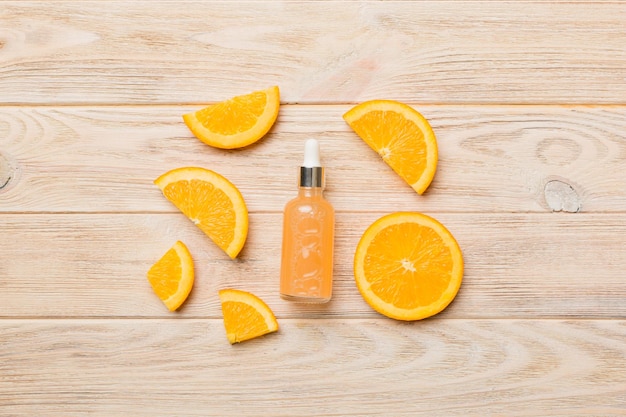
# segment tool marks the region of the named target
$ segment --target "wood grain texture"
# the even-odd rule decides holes
[[[67,214],[1,215],[0,220],[3,242],[0,248],[0,317],[221,317],[217,290],[230,287],[252,291],[263,298],[279,317],[381,317],[365,304],[355,286],[352,265],[357,242],[368,225],[385,213],[348,213],[337,214],[334,297],[328,305],[304,306],[280,300],[278,291],[281,215],[268,213],[251,215],[249,238],[239,258],[233,262],[181,214]],[[626,283],[623,272],[626,268],[626,215],[534,215],[434,214],[455,235],[463,251],[466,269],[463,284],[456,301],[440,315],[449,318],[542,318],[567,317],[598,318],[626,318]],[[197,277],[193,293],[178,314],[170,314],[153,293],[145,277],[147,270],[177,240],[185,241],[195,259]]]
[[[623,2],[445,1],[411,2],[349,1],[342,2],[310,1],[258,2],[200,1],[137,1],[89,2],[67,1],[0,1],[0,87],[3,102],[16,104],[193,103],[222,100],[233,95],[277,84],[283,88],[283,101],[291,103],[352,103],[376,97],[423,103],[625,103],[626,83],[623,74],[626,63],[625,34],[626,6]]]
[[[365,416],[626,416],[626,77],[626,1],[150,1],[0,1],[0,417],[8,416]],[[373,312],[360,297],[351,274],[354,249],[365,228],[381,215],[400,210],[422,211],[440,220],[457,237],[465,258],[465,279],[456,300],[439,316],[413,323],[398,323]],[[297,305],[277,297],[282,207],[293,195],[305,138],[319,138],[327,171],[327,196],[337,210],[334,299],[327,305]],[[395,99],[411,104],[429,119],[438,137],[440,162],[435,180],[425,195],[419,197],[353,133],[340,116],[356,103],[375,98]],[[163,197],[151,181],[167,170],[185,165],[200,165],[223,173],[241,189],[250,210],[250,234],[240,258],[233,262]],[[261,142],[243,150],[221,152],[194,139],[180,117],[208,103],[278,84],[283,102],[277,124]],[[230,286],[259,294],[277,314],[280,332],[231,347],[225,339],[217,291]],[[145,272],[179,238],[190,247],[198,276],[192,294],[179,313],[169,313],[149,288]]]
[[[233,347],[227,343],[221,320],[70,320],[5,320],[0,322],[0,344],[3,354],[0,363],[0,415],[127,416],[131,403],[134,416],[176,415],[197,416],[320,415],[367,416],[473,416],[496,415],[536,416],[623,416],[626,409],[626,322],[618,321],[448,320],[432,320],[405,325],[391,320],[336,320],[282,320],[280,332]]]
[[[286,105],[281,108],[277,123],[266,137],[251,147],[233,151],[216,150],[195,139],[182,121],[181,115],[197,107],[180,106],[32,108],[9,107],[0,109],[0,174],[0,183],[7,183],[0,191],[0,211],[120,212],[174,212],[175,208],[164,199],[152,181],[166,170],[186,165],[200,165],[222,173],[240,188],[251,211],[281,211],[285,203],[294,196],[297,170],[302,161],[303,143],[309,137],[317,137],[322,145],[322,160],[327,169],[327,196],[337,210],[416,210],[440,212],[548,212],[561,209],[560,204],[569,197],[582,212],[626,212],[626,176],[622,173],[626,162],[626,106],[415,106],[429,119],[438,138],[440,161],[434,182],[424,196],[419,196],[380,159],[343,121],[342,114],[352,106],[340,105]],[[554,180],[571,192],[562,197],[555,191]],[[8,183],[1,178],[13,177]]]

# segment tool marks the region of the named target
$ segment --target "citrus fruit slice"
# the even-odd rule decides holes
[[[421,213],[411,212],[399,212],[384,216],[374,222],[364,233],[357,246],[354,262],[354,273],[357,286],[365,301],[375,310],[386,316],[396,319],[409,321],[422,319],[434,315],[441,311],[454,299],[462,282],[463,270],[463,258],[458,244],[450,232],[438,221]]]
[[[344,114],[343,118],[354,131],[374,150],[380,155],[385,162],[419,194],[423,193],[431,183],[436,170],[438,158],[438,149],[435,135],[428,121],[418,112],[408,105],[393,100],[373,100],[359,104]]]
[[[213,171],[197,167],[184,167],[169,171],[158,178],[154,181],[166,197],[170,201],[233,259],[239,254],[246,241],[248,229],[248,211],[244,200],[240,192],[231,182],[221,175]]]
[[[228,340],[232,344],[258,337],[278,330],[278,324],[274,315],[270,308],[259,298],[253,294],[248,292],[234,289],[225,289],[219,291],[219,297],[221,301],[224,324]]]
[[[181,241],[177,241],[149,270],[147,274],[147,278],[156,294],[170,311],[174,311],[180,307],[187,298],[194,284],[194,270],[192,258],[186,246]]]
[[[230,149],[245,147],[259,140],[270,130],[277,118],[280,102],[279,89],[276,85],[265,90],[256,91],[249,94],[234,97],[218,103],[210,105],[195,112],[182,115],[185,123],[196,137],[208,145],[219,148]]]

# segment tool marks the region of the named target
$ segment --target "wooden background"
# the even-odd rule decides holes
[[[0,1],[0,416],[298,416],[605,416],[626,414],[626,3],[611,1],[274,1]],[[378,315],[359,297],[351,266],[356,243],[367,226],[381,215],[398,210],[419,210],[441,220],[459,240],[466,262],[465,280],[456,301],[440,315],[420,322],[400,323]],[[327,306],[303,306],[281,301],[278,292],[281,209],[293,195],[304,140],[319,138],[327,171],[327,196],[337,209],[335,295]],[[440,166],[428,193],[419,197],[352,132],[340,116],[358,102],[376,98],[397,99],[412,105],[429,119],[440,142]],[[163,198],[152,182],[161,172],[184,165],[199,165],[221,172],[239,187],[250,208],[250,237],[239,259],[233,262]],[[207,103],[279,84],[282,104],[276,127],[258,144],[236,152],[212,149],[191,137],[180,116]],[[227,344],[216,291],[228,287],[246,289],[262,297],[278,315],[280,332],[233,347]],[[173,315],[154,296],[144,273],[178,238],[187,243],[197,264],[196,286],[184,307]]]

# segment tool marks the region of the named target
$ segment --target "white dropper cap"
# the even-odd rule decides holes
[[[300,187],[324,187],[324,170],[321,166],[320,159],[320,149],[318,141],[314,139],[308,139],[305,144],[304,157],[303,166],[300,167],[300,179],[299,183]]]
[[[320,149],[318,141],[314,139],[308,139],[305,144],[304,159],[303,167],[311,168],[314,167],[321,167],[320,158]]]

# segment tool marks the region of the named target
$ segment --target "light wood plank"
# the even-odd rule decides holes
[[[290,103],[351,102],[374,98],[392,98],[405,101],[433,103],[624,103],[626,84],[623,74],[626,63],[626,32],[622,31],[626,15],[624,2],[500,1],[449,2],[311,1],[241,2],[164,1],[102,2],[62,1],[2,1],[0,9],[0,89],[3,103],[193,103],[214,101],[274,84],[282,86],[283,100]]]
[[[260,415],[371,416],[626,416],[626,175],[626,48],[626,3],[617,1],[186,1],[0,1],[0,416],[256,416]],[[465,280],[456,301],[435,318],[404,324],[379,316],[364,303],[352,280],[352,256],[363,230],[380,215],[399,210],[421,210],[441,220],[459,240],[466,262]],[[334,299],[325,306],[305,306],[281,301],[277,294],[282,206],[295,195],[295,175],[306,137],[321,139],[328,176],[327,196],[338,210]],[[354,103],[372,98],[391,98],[411,103],[430,120],[440,141],[440,167],[427,195],[417,196],[345,124],[340,116]],[[162,197],[151,181],[166,170],[184,165],[206,166],[224,174],[241,189],[251,211],[249,239],[239,259],[233,262]],[[219,151],[194,140],[179,116],[202,105],[273,84],[280,85],[283,105],[277,125],[259,144],[240,151]],[[278,315],[280,332],[233,347],[225,339],[217,291],[226,287],[244,288],[262,297]],[[169,313],[148,287],[145,272],[179,238],[187,243],[194,257],[198,280],[188,301],[178,313]]]
[[[175,211],[152,183],[154,178],[169,169],[185,165],[198,165],[216,170],[230,179],[241,189],[251,211],[280,211],[286,202],[294,196],[297,167],[301,164],[304,139],[316,136],[322,143],[323,161],[327,168],[327,196],[337,210],[413,210],[457,212],[546,212],[556,209],[589,212],[626,212],[626,176],[622,173],[626,160],[626,107],[542,106],[416,106],[431,122],[439,140],[440,163],[433,183],[425,195],[419,196],[382,161],[343,121],[342,115],[350,106],[298,106],[282,106],[278,122],[267,136],[255,145],[241,150],[225,151],[209,147],[194,138],[179,116],[195,107],[148,107],[0,108],[0,187],[0,211],[18,212],[27,211],[170,211]],[[574,204],[562,206],[560,199]]]
[[[341,416],[483,416],[487,415],[558,416],[623,415],[626,410],[626,323],[622,321],[434,320],[407,325],[387,320],[281,320],[279,333],[232,347],[226,341],[221,320],[85,320],[0,320],[0,414],[18,417],[35,415],[60,416],[153,416],[157,415],[216,416],[300,415]]]
[[[249,237],[240,258],[233,262],[181,214],[58,214],[0,215],[0,317],[53,317],[72,316],[95,317],[219,317],[221,313],[217,293],[220,288],[232,287],[252,291],[263,298],[280,317],[379,317],[363,301],[354,284],[352,265],[357,242],[368,225],[384,213],[349,213],[337,215],[334,299],[325,306],[305,306],[282,301],[278,294],[282,218],[280,214],[252,214]],[[626,280],[626,215],[524,215],[446,214],[430,213],[440,220],[456,236],[463,251],[466,267],[464,281],[457,299],[442,315],[451,318],[541,318],[564,317],[626,318]],[[187,244],[195,260],[197,280],[192,294],[179,313],[170,314],[153,293],[145,277],[147,270],[179,238]]]

